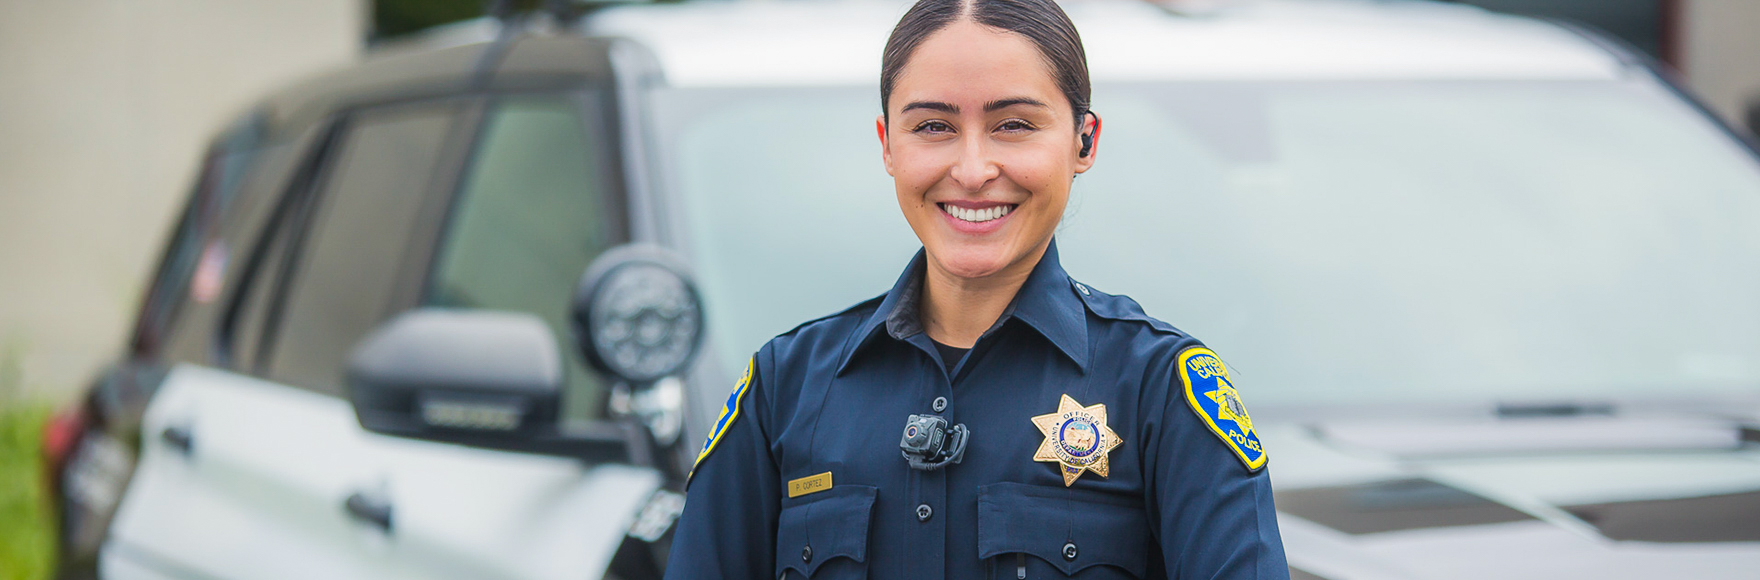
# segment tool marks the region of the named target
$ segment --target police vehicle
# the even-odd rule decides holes
[[[905,5],[887,0],[645,4],[464,25],[377,52],[360,65],[272,95],[216,139],[147,294],[129,350],[48,433],[61,525],[63,576],[110,578],[651,578],[659,576],[683,472],[749,354],[770,336],[883,291],[917,244],[900,221],[872,136],[880,47]],[[1440,3],[1246,0],[1216,4],[1073,0],[1064,5],[1084,35],[1105,127],[1102,164],[1078,180],[1059,243],[1067,270],[1086,285],[1135,297],[1151,313],[1205,338],[1230,364],[1269,452],[1287,555],[1296,579],[1749,577],[1760,569],[1760,446],[1760,164],[1753,148],[1643,57],[1589,30]]]

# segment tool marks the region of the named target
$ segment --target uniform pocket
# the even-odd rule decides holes
[[[777,578],[798,578],[856,580],[867,578],[866,552],[872,508],[876,497],[876,487],[853,485],[837,485],[826,491],[811,494],[801,503],[781,509],[777,529],[776,560]]]
[[[1149,534],[1148,519],[1140,501],[1086,490],[1052,488],[1016,483],[996,483],[978,488],[978,547],[980,557],[989,560],[995,578],[1143,578],[1147,570]]]

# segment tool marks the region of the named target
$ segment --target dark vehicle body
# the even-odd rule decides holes
[[[115,535],[111,519],[146,449],[169,449],[191,462],[220,461],[216,433],[202,428],[203,417],[181,417],[178,424],[155,431],[142,430],[147,408],[175,365],[196,365],[333,397],[343,396],[350,349],[395,314],[421,308],[512,310],[534,313],[547,322],[567,356],[563,419],[576,431],[602,433],[601,442],[545,452],[646,466],[675,488],[684,463],[677,426],[660,441],[625,438],[629,392],[613,403],[612,379],[595,372],[573,345],[568,311],[578,277],[600,253],[652,233],[654,215],[631,201],[620,106],[611,61],[614,41],[567,35],[513,34],[524,26],[515,22],[495,41],[433,50],[389,50],[357,67],[281,92],[244,116],[214,141],[144,300],[127,356],[104,373],[80,407],[55,421],[66,442],[52,460],[62,540],[62,576],[93,577],[103,549],[165,574],[200,569]],[[330,507],[371,528],[387,519],[352,493]],[[628,547],[611,565],[633,578],[654,566],[654,557]]]

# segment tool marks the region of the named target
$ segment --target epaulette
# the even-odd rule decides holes
[[[839,311],[803,322],[785,332],[781,333],[777,337],[789,336],[807,327],[818,323],[837,318],[862,310],[875,307],[884,300],[887,294],[883,294],[863,301]]]
[[[1071,278],[1070,283],[1090,313],[1103,319],[1134,322],[1145,324],[1155,331],[1185,337],[1190,335],[1166,322],[1149,316],[1135,300],[1127,296],[1108,294]]]

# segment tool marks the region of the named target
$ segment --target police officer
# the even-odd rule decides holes
[[[1093,166],[1102,122],[1089,111],[1089,82],[1082,44],[1068,17],[1050,0],[920,0],[900,19],[883,52],[879,138],[902,212],[924,246],[888,293],[774,338],[754,355],[693,467],[667,570],[669,578],[943,579],[948,578],[1288,578],[1262,446],[1223,361],[1193,337],[1147,315],[1128,297],[1109,295],[1071,279],[1060,265],[1054,237],[1074,176]]]

